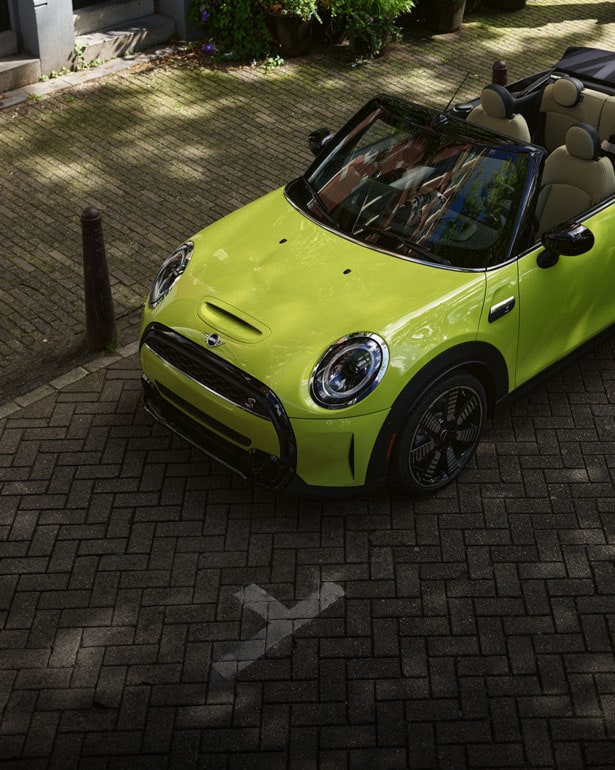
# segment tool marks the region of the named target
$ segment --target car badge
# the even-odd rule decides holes
[[[205,338],[207,346],[212,348],[221,346],[221,345],[225,344],[224,342],[216,332],[212,334],[205,334]]]

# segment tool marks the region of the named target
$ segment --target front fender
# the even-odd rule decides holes
[[[497,349],[491,345],[483,342],[468,342],[457,345],[434,358],[413,377],[394,402],[374,444],[370,460],[366,480],[369,484],[387,476],[388,463],[392,453],[397,435],[413,406],[431,384],[452,371],[463,368],[471,372],[480,379],[487,393],[489,414],[492,415],[497,404],[509,394],[509,376],[505,359]]]

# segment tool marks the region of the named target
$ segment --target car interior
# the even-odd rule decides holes
[[[467,110],[467,121],[525,142],[529,141],[546,149],[549,154],[546,159],[536,213],[536,232],[538,236],[551,227],[580,214],[593,206],[615,194],[615,82],[611,82],[615,66],[611,54],[607,62],[601,54],[608,53],[590,49],[569,49],[553,71],[530,81],[528,86],[522,81],[519,88],[491,84],[482,89],[479,104]],[[585,82],[575,75],[586,75]]]
[[[552,70],[531,76],[507,88],[499,84],[485,85],[478,99],[453,107],[452,114],[489,132],[513,138],[513,143],[476,142],[469,138],[434,140],[434,133],[420,131],[422,116],[401,125],[376,108],[352,129],[348,139],[327,156],[308,180],[315,194],[307,206],[341,231],[402,256],[421,254],[443,264],[474,269],[504,261],[512,249],[526,248],[541,240],[547,231],[584,213],[615,195],[615,55],[596,49],[570,48]],[[532,216],[525,216],[518,232],[514,230],[525,193],[521,183],[532,156],[544,166]],[[547,152],[530,155],[521,148],[526,144],[542,147]]]

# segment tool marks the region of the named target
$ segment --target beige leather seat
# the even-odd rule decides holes
[[[468,121],[489,129],[526,142],[530,142],[530,132],[526,120],[522,115],[514,113],[514,97],[502,86],[494,84],[485,87],[482,91],[480,97],[480,105],[473,109],[468,116]]]
[[[579,123],[570,127],[566,134],[566,143],[552,152],[545,162],[541,189],[538,200],[537,213],[539,234],[553,226],[572,218],[604,199],[615,194],[615,172],[612,162],[600,154],[600,138],[596,129],[587,124]]]
[[[537,144],[544,146],[550,152],[564,144],[567,130],[574,124],[585,123],[594,126],[603,140],[615,132],[615,97],[586,87],[577,79],[563,75],[547,86],[543,93],[540,110],[541,122],[534,138]]]

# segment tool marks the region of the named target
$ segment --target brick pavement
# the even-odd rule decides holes
[[[71,382],[0,419],[0,754],[6,767],[349,768],[608,768],[615,764],[615,497],[611,475],[615,460],[615,341],[602,346],[491,423],[474,464],[455,485],[431,499],[415,501],[385,494],[346,502],[309,502],[275,497],[238,480],[151,422],[142,409],[136,353]]]
[[[345,114],[378,89],[417,97],[428,82],[430,103],[446,103],[467,60],[474,70],[466,90],[473,94],[494,60],[503,54],[518,77],[575,42],[615,48],[615,3],[539,1],[520,14],[478,17],[456,37],[417,38],[366,68],[351,69],[343,60],[317,55],[266,75],[255,69],[209,72],[165,65],[142,69],[0,113],[0,154],[12,180],[2,199],[5,312],[2,317],[3,394],[22,396],[0,408],[0,765],[11,768],[367,768],[612,768],[615,764],[615,576],[614,572],[615,342],[607,342],[490,423],[474,464],[454,486],[425,501],[385,494],[346,502],[309,502],[274,497],[233,477],[151,422],[142,409],[133,343],[110,358],[88,361],[79,342],[78,213],[84,205],[98,204],[105,213],[107,244],[125,341],[133,339],[138,305],[165,251],[200,225],[289,177],[306,163],[305,130],[321,124],[339,125]],[[47,371],[25,366],[25,350],[43,359]],[[58,354],[71,347],[71,363]]]
[[[80,211],[93,205],[102,211],[114,297],[123,343],[135,339],[138,308],[162,259],[191,232],[302,172],[310,158],[305,135],[315,126],[338,127],[375,92],[389,91],[436,106],[446,105],[468,69],[469,75],[458,98],[473,97],[490,78],[493,60],[503,57],[508,61],[511,80],[539,70],[556,60],[569,44],[588,44],[615,49],[615,6],[614,2],[531,0],[525,11],[512,14],[483,12],[469,18],[459,34],[433,37],[413,27],[405,44],[394,47],[389,55],[365,67],[351,67],[344,56],[324,51],[266,73],[259,67],[213,71],[161,62],[71,88],[50,98],[36,98],[0,111],[0,167],[5,170],[0,183],[2,285],[0,295],[4,311],[0,315],[0,404],[82,361],[84,354],[84,322]]]

